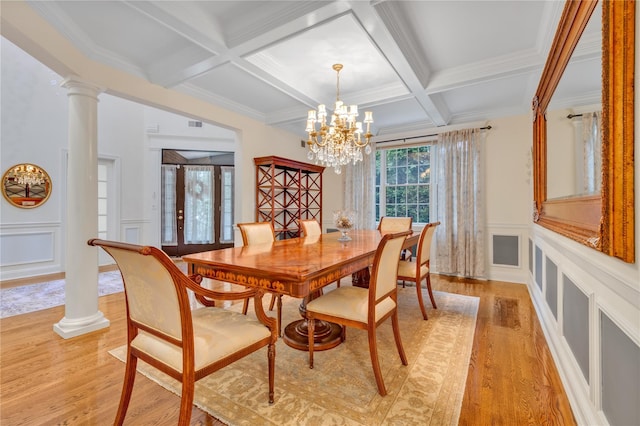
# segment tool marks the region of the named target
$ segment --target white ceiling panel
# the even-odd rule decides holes
[[[242,105],[251,105],[253,109],[265,114],[274,109],[279,109],[295,107],[300,103],[287,94],[275,88],[235,65],[228,64],[217,68],[201,76],[192,79],[189,83],[205,92],[209,92]]]
[[[562,10],[562,2],[505,0],[501,1],[264,1],[164,1],[148,0],[124,1],[27,1],[45,19],[89,57],[166,87],[194,95],[209,102],[279,127],[294,131],[304,138],[306,111],[321,103],[332,106],[336,97],[336,73],[331,68],[335,62],[345,66],[340,73],[340,98],[346,103],[374,112],[374,131],[377,135],[519,114],[527,114]],[[558,97],[583,100],[599,90],[597,77],[580,73],[559,90]],[[576,50],[576,59],[584,63],[597,62],[599,57],[600,10],[596,10],[585,40]]]

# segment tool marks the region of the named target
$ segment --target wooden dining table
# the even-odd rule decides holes
[[[279,240],[272,243],[230,248],[185,255],[182,259],[187,263],[189,274],[198,274],[204,277],[236,284],[263,289],[269,292],[303,299],[300,306],[301,319],[286,326],[283,335],[284,342],[295,349],[308,350],[308,341],[305,314],[306,302],[317,296],[322,288],[351,274],[354,286],[368,286],[369,267],[373,261],[375,252],[383,236],[378,230],[353,230],[349,232],[350,241],[339,241],[341,233],[329,233],[316,236]],[[341,344],[341,325],[323,322],[315,325],[314,340],[314,350],[325,350]],[[418,233],[408,236],[404,248],[417,244]]]

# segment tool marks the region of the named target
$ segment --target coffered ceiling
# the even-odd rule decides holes
[[[382,136],[422,130],[435,127],[528,113],[564,3],[553,1],[157,1],[46,1],[27,2],[88,57],[165,87],[185,93],[303,136],[307,111],[321,103],[330,108],[336,98],[336,74],[331,65],[339,62],[345,66],[340,75],[340,98],[348,104],[359,104],[360,111],[373,110],[375,134]],[[564,106],[600,102],[600,17],[595,15],[579,48],[571,76],[557,89]]]

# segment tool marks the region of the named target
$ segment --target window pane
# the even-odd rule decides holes
[[[396,217],[396,213],[395,204],[388,204],[386,207],[386,211],[385,216],[389,216]]]
[[[389,204],[395,204],[396,190],[396,188],[394,187],[387,187],[386,190],[386,203]]]
[[[399,149],[401,150],[396,150],[397,154],[396,163],[398,167],[403,167],[407,165],[407,149]]]
[[[163,214],[161,218],[161,234],[162,245],[177,245],[176,214],[176,182],[177,166],[173,165],[162,165],[161,172],[162,198],[162,210]]]
[[[389,150],[387,151],[386,152],[386,159],[387,169],[390,167],[394,167],[396,166],[396,162],[397,150]]]
[[[234,184],[233,177],[234,167],[221,167],[222,187],[222,203],[221,226],[221,243],[228,243],[233,242],[233,192]]]
[[[410,185],[412,186],[407,186],[407,202],[408,204],[417,203],[418,201],[418,193],[417,195],[418,190],[418,186],[416,185]]]
[[[411,165],[407,167],[407,183],[412,184],[418,183],[419,179],[418,180],[419,172],[419,166],[417,165]]]
[[[406,216],[412,217],[414,223],[415,222],[419,222],[418,217],[418,206],[415,204],[408,204],[407,207],[407,212]]]
[[[419,157],[420,148],[409,148],[407,151],[407,164],[410,165],[415,165],[419,164],[420,155]]]
[[[430,146],[425,146],[384,150],[380,149],[376,151],[376,219],[379,220],[380,216],[409,216],[413,218],[414,223],[429,223],[430,183]]]
[[[399,185],[403,185],[407,183],[407,171],[406,166],[402,166],[404,167],[398,167],[397,170],[397,184]]]
[[[214,243],[214,215],[213,215],[215,179],[213,166],[193,166],[189,165],[184,167],[185,173],[185,198],[184,221],[184,244],[210,244]]]
[[[424,204],[428,204],[429,200],[429,190],[428,186],[422,185],[418,188],[419,203]]]
[[[396,185],[397,181],[396,172],[396,167],[390,167],[388,168],[387,169],[387,185]]]
[[[396,204],[400,204],[405,205],[406,203],[406,187],[397,187],[396,192]]]
[[[427,205],[420,205],[419,208],[418,212],[419,214],[418,221],[422,223],[428,223],[430,219],[429,218],[429,206]]]

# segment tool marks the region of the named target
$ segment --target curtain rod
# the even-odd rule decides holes
[[[571,119],[575,117],[581,117],[584,115],[582,114],[570,114],[566,116],[568,117],[566,118]]]
[[[431,137],[439,135],[441,133],[435,133],[431,134],[406,137],[402,138],[392,139],[376,142],[376,144],[378,144],[397,141],[404,141],[412,139],[416,139],[428,137]],[[492,125],[486,125],[488,126],[480,127],[479,130],[488,130],[492,129]]]

